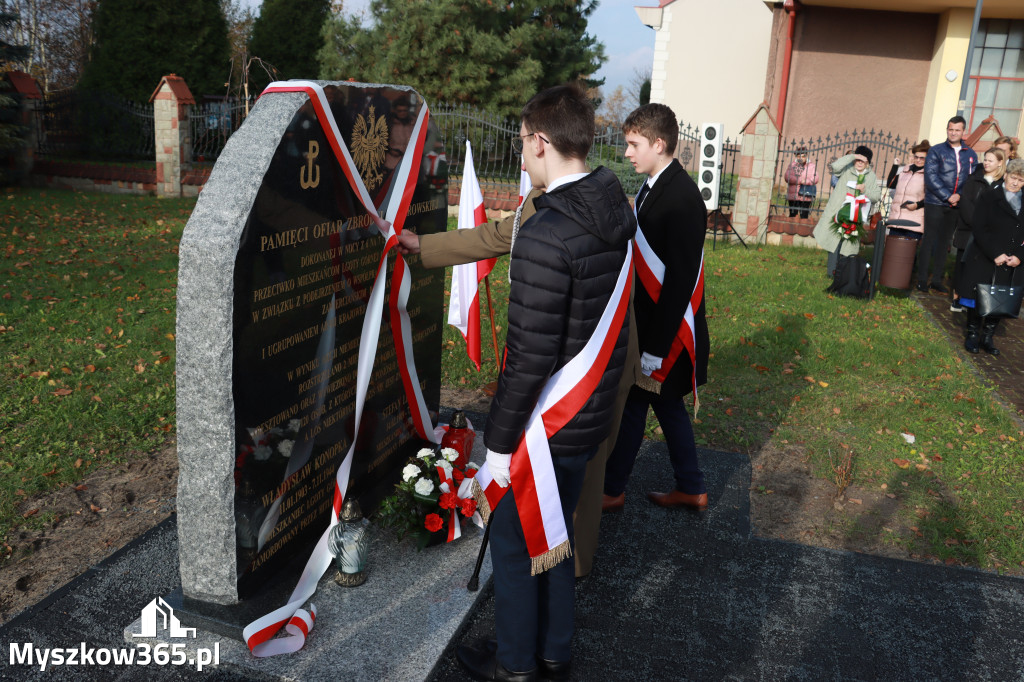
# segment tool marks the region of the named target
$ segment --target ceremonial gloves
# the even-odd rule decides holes
[[[642,371],[645,376],[650,376],[655,371],[661,368],[663,360],[663,358],[651,355],[645,352],[641,355],[641,365]]]
[[[504,488],[510,484],[510,467],[512,454],[500,454],[488,449],[486,456],[486,464],[494,481],[501,487]]]

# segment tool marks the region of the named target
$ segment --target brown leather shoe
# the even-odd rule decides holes
[[[623,493],[617,496],[611,496],[604,494],[602,496],[602,512],[618,512],[622,510],[624,506],[624,502],[625,494]]]
[[[707,493],[697,494],[687,494],[673,489],[670,493],[651,492],[647,494],[648,499],[655,504],[662,507],[670,508],[685,507],[701,511],[705,510],[708,505],[708,498]]]

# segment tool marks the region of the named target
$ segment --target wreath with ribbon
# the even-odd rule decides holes
[[[871,207],[871,201],[859,190],[852,188],[847,193],[844,201],[833,219],[832,228],[834,232],[841,240],[853,243],[859,243],[864,237],[866,233],[866,226]],[[863,185],[865,174],[859,174],[855,185]]]

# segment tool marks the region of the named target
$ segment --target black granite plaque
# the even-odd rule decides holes
[[[344,174],[311,104],[297,111],[277,147],[243,231],[234,271],[233,386],[236,453],[235,482],[238,594],[243,599],[255,594],[298,553],[307,554],[329,523],[336,472],[354,438],[356,445],[348,492],[369,512],[397,480],[404,460],[423,444],[413,428],[386,303],[371,383],[359,433],[354,435],[356,376],[361,327],[385,243]],[[392,200],[393,180],[422,100],[410,91],[355,86],[326,87],[332,113],[380,215]],[[408,304],[417,372],[427,407],[436,420],[440,387],[440,352],[442,336],[443,274],[422,270],[416,257],[410,258],[412,285]],[[437,140],[436,128],[428,126],[423,162],[414,173],[415,188],[404,227],[422,234],[446,229],[447,178],[431,177],[425,158]],[[388,286],[396,257],[390,254],[387,271]]]

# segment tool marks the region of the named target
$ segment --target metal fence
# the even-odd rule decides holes
[[[227,140],[243,123],[248,111],[255,102],[255,97],[249,101],[248,106],[244,99],[232,98],[208,101],[192,106],[189,113],[189,126],[192,161],[196,163],[212,162],[217,159]]]
[[[38,151],[42,155],[119,160],[154,160],[153,107],[149,104],[138,104],[107,93],[69,90],[46,95],[41,116],[36,118]],[[450,106],[442,103],[431,107],[431,120],[449,165],[449,183],[460,183],[464,161],[466,139],[472,143],[476,171],[483,190],[493,189],[511,191],[518,190],[521,162],[510,145],[519,134],[519,123],[464,105]],[[188,129],[192,163],[214,163],[231,135],[241,126],[247,113],[246,101],[235,97],[204,101],[189,108]],[[626,144],[621,129],[610,127],[599,131],[587,160],[589,167],[606,166],[616,173],[628,195],[637,193],[644,178],[636,173],[624,155]],[[720,204],[726,207],[733,205],[737,179],[735,167],[740,148],[727,138],[724,146],[720,182]],[[681,123],[676,156],[692,177],[697,178],[700,141],[699,129]]]
[[[37,152],[42,155],[109,160],[154,160],[154,134],[153,107],[148,104],[139,104],[110,93],[73,90],[46,93],[40,114],[35,117]]]
[[[802,217],[802,207],[792,205],[787,199],[786,173],[799,151],[806,152],[808,165],[814,162],[817,177],[815,198],[811,201],[806,216],[817,222],[833,191],[846,191],[833,189],[830,164],[837,159],[852,152],[858,145],[865,145],[874,152],[870,166],[883,187],[895,158],[899,158],[902,163],[911,158],[910,149],[915,142],[881,131],[877,132],[873,130],[850,131],[808,140],[785,139],[781,143],[774,178],[774,189],[771,205],[771,214],[781,216],[789,216],[795,212],[797,217]],[[884,206],[888,193],[882,192]]]

